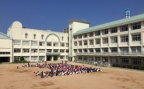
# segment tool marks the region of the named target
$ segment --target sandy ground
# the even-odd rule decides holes
[[[126,69],[110,68],[102,68],[103,70],[103,72],[90,73],[73,75],[67,76],[55,76],[51,78],[45,78],[41,79],[40,77],[33,77],[32,74],[35,71],[45,71],[48,69],[32,68],[22,68],[20,63],[20,69],[16,69],[16,64],[0,64],[0,89],[144,89],[144,71],[130,70]],[[80,65],[82,64],[72,63],[75,64]]]

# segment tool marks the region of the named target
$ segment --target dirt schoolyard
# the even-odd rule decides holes
[[[101,67],[103,71],[101,72],[87,73],[81,74],[77,74],[66,76],[57,76],[45,78],[35,77],[33,77],[33,72],[42,71],[46,71],[49,69],[43,68],[34,67],[32,68],[21,68],[22,64],[19,64],[20,68],[21,69],[16,69],[17,64],[0,64],[0,89],[144,89],[144,71],[133,70],[125,69],[113,68]],[[83,64],[73,63],[67,63],[70,64],[82,65]],[[88,65],[84,64],[86,66],[90,66],[92,65]],[[98,67],[94,66],[97,68],[100,68]]]

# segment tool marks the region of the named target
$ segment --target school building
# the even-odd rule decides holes
[[[15,60],[19,60],[22,55],[26,61],[37,61],[41,60],[50,61],[73,61],[77,62],[90,63],[90,64],[95,63],[98,65],[113,66],[131,68],[141,69],[144,68],[144,14],[139,14],[141,15],[138,15],[103,24],[91,27],[90,26],[90,22],[73,19],[68,21],[68,28],[64,29],[64,31],[62,32],[57,32],[49,30],[44,30],[34,29],[28,28],[23,26],[21,22],[17,21],[13,22],[11,26],[9,27],[7,31],[7,35],[0,33],[0,61],[3,62],[12,62]]]

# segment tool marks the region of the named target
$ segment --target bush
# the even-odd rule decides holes
[[[26,59],[25,61],[24,58],[25,57],[20,57],[20,60],[14,60],[13,64],[14,63],[27,63]]]

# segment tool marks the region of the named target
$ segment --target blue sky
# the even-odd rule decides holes
[[[125,10],[126,8],[130,8],[131,12],[131,16],[142,14],[144,13],[144,0],[0,0],[0,32],[2,32],[6,34],[7,30],[14,21],[20,21],[23,25],[25,27],[36,29],[50,30],[59,31],[63,31],[63,29],[68,27],[68,20],[73,19],[85,20],[91,23],[90,25],[91,27],[97,25],[112,21],[117,20],[124,18],[125,18]]]

